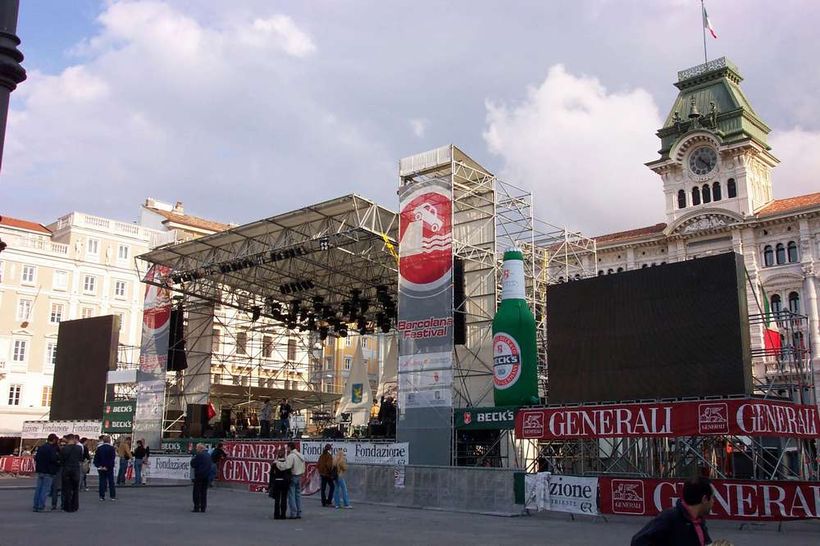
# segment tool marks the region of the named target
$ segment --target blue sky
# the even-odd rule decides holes
[[[539,218],[596,234],[663,221],[661,181],[642,164],[655,158],[658,142],[654,134],[673,99],[676,71],[702,62],[700,8],[698,0],[644,0],[399,2],[351,1],[272,2],[268,0],[66,1],[22,0],[19,29],[29,79],[14,92],[0,187],[1,213],[48,223],[71,209],[132,221],[145,197],[184,202],[188,211],[223,221],[245,222],[354,191],[395,208],[398,159],[452,142],[504,179],[533,190]],[[746,95],[772,130],[772,150],[783,162],[774,175],[776,198],[817,191],[820,137],[820,70],[814,60],[820,41],[813,24],[820,19],[820,3],[794,0],[779,1],[774,14],[771,1],[711,1],[706,3],[720,39],[709,39],[710,57],[727,55],[741,67]]]

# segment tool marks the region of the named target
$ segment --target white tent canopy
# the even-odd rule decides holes
[[[337,419],[344,413],[352,413],[352,426],[366,425],[369,420],[370,411],[373,401],[372,392],[368,376],[368,372],[362,352],[361,343],[357,343],[351,365],[350,374],[346,381],[336,414]]]
[[[392,336],[387,340],[388,346],[385,358],[383,362],[383,368],[378,387],[376,399],[379,400],[383,397],[391,397],[395,400],[397,397],[397,388],[398,352],[396,338]]]

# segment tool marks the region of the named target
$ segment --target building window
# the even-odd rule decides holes
[[[352,341],[351,337],[349,336],[345,338],[345,346],[347,347],[351,347]]]
[[[27,284],[34,284],[36,276],[36,267],[31,265],[23,265],[22,269],[21,282]]]
[[[247,354],[247,333],[243,332],[238,332],[236,338],[236,354]]]
[[[27,340],[15,340],[13,348],[12,361],[20,363],[26,362],[27,354]]]
[[[770,297],[771,307],[771,312],[775,314],[775,315],[779,314],[782,310],[782,303],[780,295],[775,294]]]
[[[733,198],[737,196],[736,186],[735,179],[731,178],[727,180],[727,197],[729,198]]]
[[[52,367],[56,366],[57,346],[58,345],[54,342],[47,343],[46,359],[45,364],[46,368]]]
[[[81,310],[81,318],[83,319],[90,318],[94,316],[94,309],[91,307],[83,307]]]
[[[343,367],[344,370],[350,370],[352,365],[352,357],[349,357],[349,356],[344,358],[344,362]]]
[[[763,254],[764,258],[764,266],[772,266],[774,263],[774,253],[773,249],[771,245],[765,245]]]
[[[21,393],[22,389],[22,385],[18,384],[13,384],[9,386],[8,404],[15,406],[20,405]]]
[[[786,255],[785,246],[781,243],[776,244],[776,263],[779,265],[786,263]]]
[[[31,314],[33,303],[33,301],[29,299],[19,299],[17,309],[17,321],[29,321],[31,318]]]
[[[333,357],[326,357],[325,360],[325,369],[328,370],[332,370],[333,368]]]
[[[263,357],[268,358],[272,358],[273,348],[273,340],[272,336],[265,335],[263,338]]]
[[[97,239],[87,238],[86,254],[88,255],[95,256],[99,256],[99,251],[100,241]]]
[[[788,301],[789,309],[792,313],[796,314],[800,314],[800,298],[798,292],[791,292],[788,296]]]
[[[89,293],[95,293],[96,289],[96,277],[91,275],[85,275],[84,277],[83,288],[84,292]]]
[[[360,344],[362,348],[367,348],[368,344],[368,338],[365,336],[361,336],[361,339]]]
[[[693,188],[692,189],[692,204],[695,205],[700,205],[701,203],[700,187],[695,187]]]
[[[721,186],[719,182],[714,182],[712,186],[712,198],[714,202],[719,201],[722,199],[721,190]]]
[[[120,297],[126,297],[127,293],[127,285],[126,281],[119,280],[115,282],[115,296]]]
[[[41,401],[41,406],[45,407],[49,407],[51,403],[52,395],[52,386],[45,386],[42,388]]]
[[[288,339],[287,356],[287,361],[296,361],[296,347],[297,343],[296,339]]]
[[[120,244],[118,247],[118,260],[121,261],[127,261],[129,256],[129,246]]]
[[[705,203],[710,203],[711,201],[711,193],[709,184],[704,184],[702,188],[702,201],[705,205]]]
[[[68,287],[68,272],[59,270],[54,272],[53,283],[53,288],[57,290],[66,290]]]
[[[679,209],[682,209],[686,207],[686,192],[683,190],[679,190],[677,198],[678,206]]]
[[[51,308],[50,316],[48,321],[53,324],[57,324],[61,322],[63,315],[64,305],[60,303],[52,303]]]
[[[212,352],[219,353],[221,348],[221,331],[217,329],[212,329]]]
[[[0,283],[2,283],[3,279],[4,264],[1,260],[0,262]]]
[[[788,259],[788,263],[798,263],[798,252],[797,245],[795,241],[789,241],[787,245]]]

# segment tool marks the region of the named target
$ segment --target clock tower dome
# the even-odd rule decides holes
[[[767,139],[770,129],[756,114],[740,87],[742,79],[736,66],[723,57],[679,72],[677,86],[679,93],[663,126],[656,134],[661,140],[660,158],[646,165],[662,178],[666,202],[666,217],[670,229],[697,216],[718,214],[739,221],[772,202],[771,170],[779,161],[771,154]]]

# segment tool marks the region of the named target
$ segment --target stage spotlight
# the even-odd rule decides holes
[[[368,310],[369,306],[370,303],[368,299],[361,299],[359,303],[360,313],[363,314]]]
[[[314,296],[312,299],[312,307],[314,311],[314,312],[318,314],[322,310],[324,298],[320,296]]]
[[[326,340],[328,336],[329,330],[327,327],[324,326],[319,328],[319,337],[321,341],[325,341]]]
[[[348,333],[347,329],[346,328],[342,328],[337,331],[337,333],[340,337],[345,338],[347,337]]]
[[[391,324],[388,320],[379,324],[382,332],[386,334],[390,332],[391,328]]]
[[[262,311],[260,306],[253,306],[252,309],[252,316],[251,318],[252,322],[256,322],[261,316],[261,311]]]

